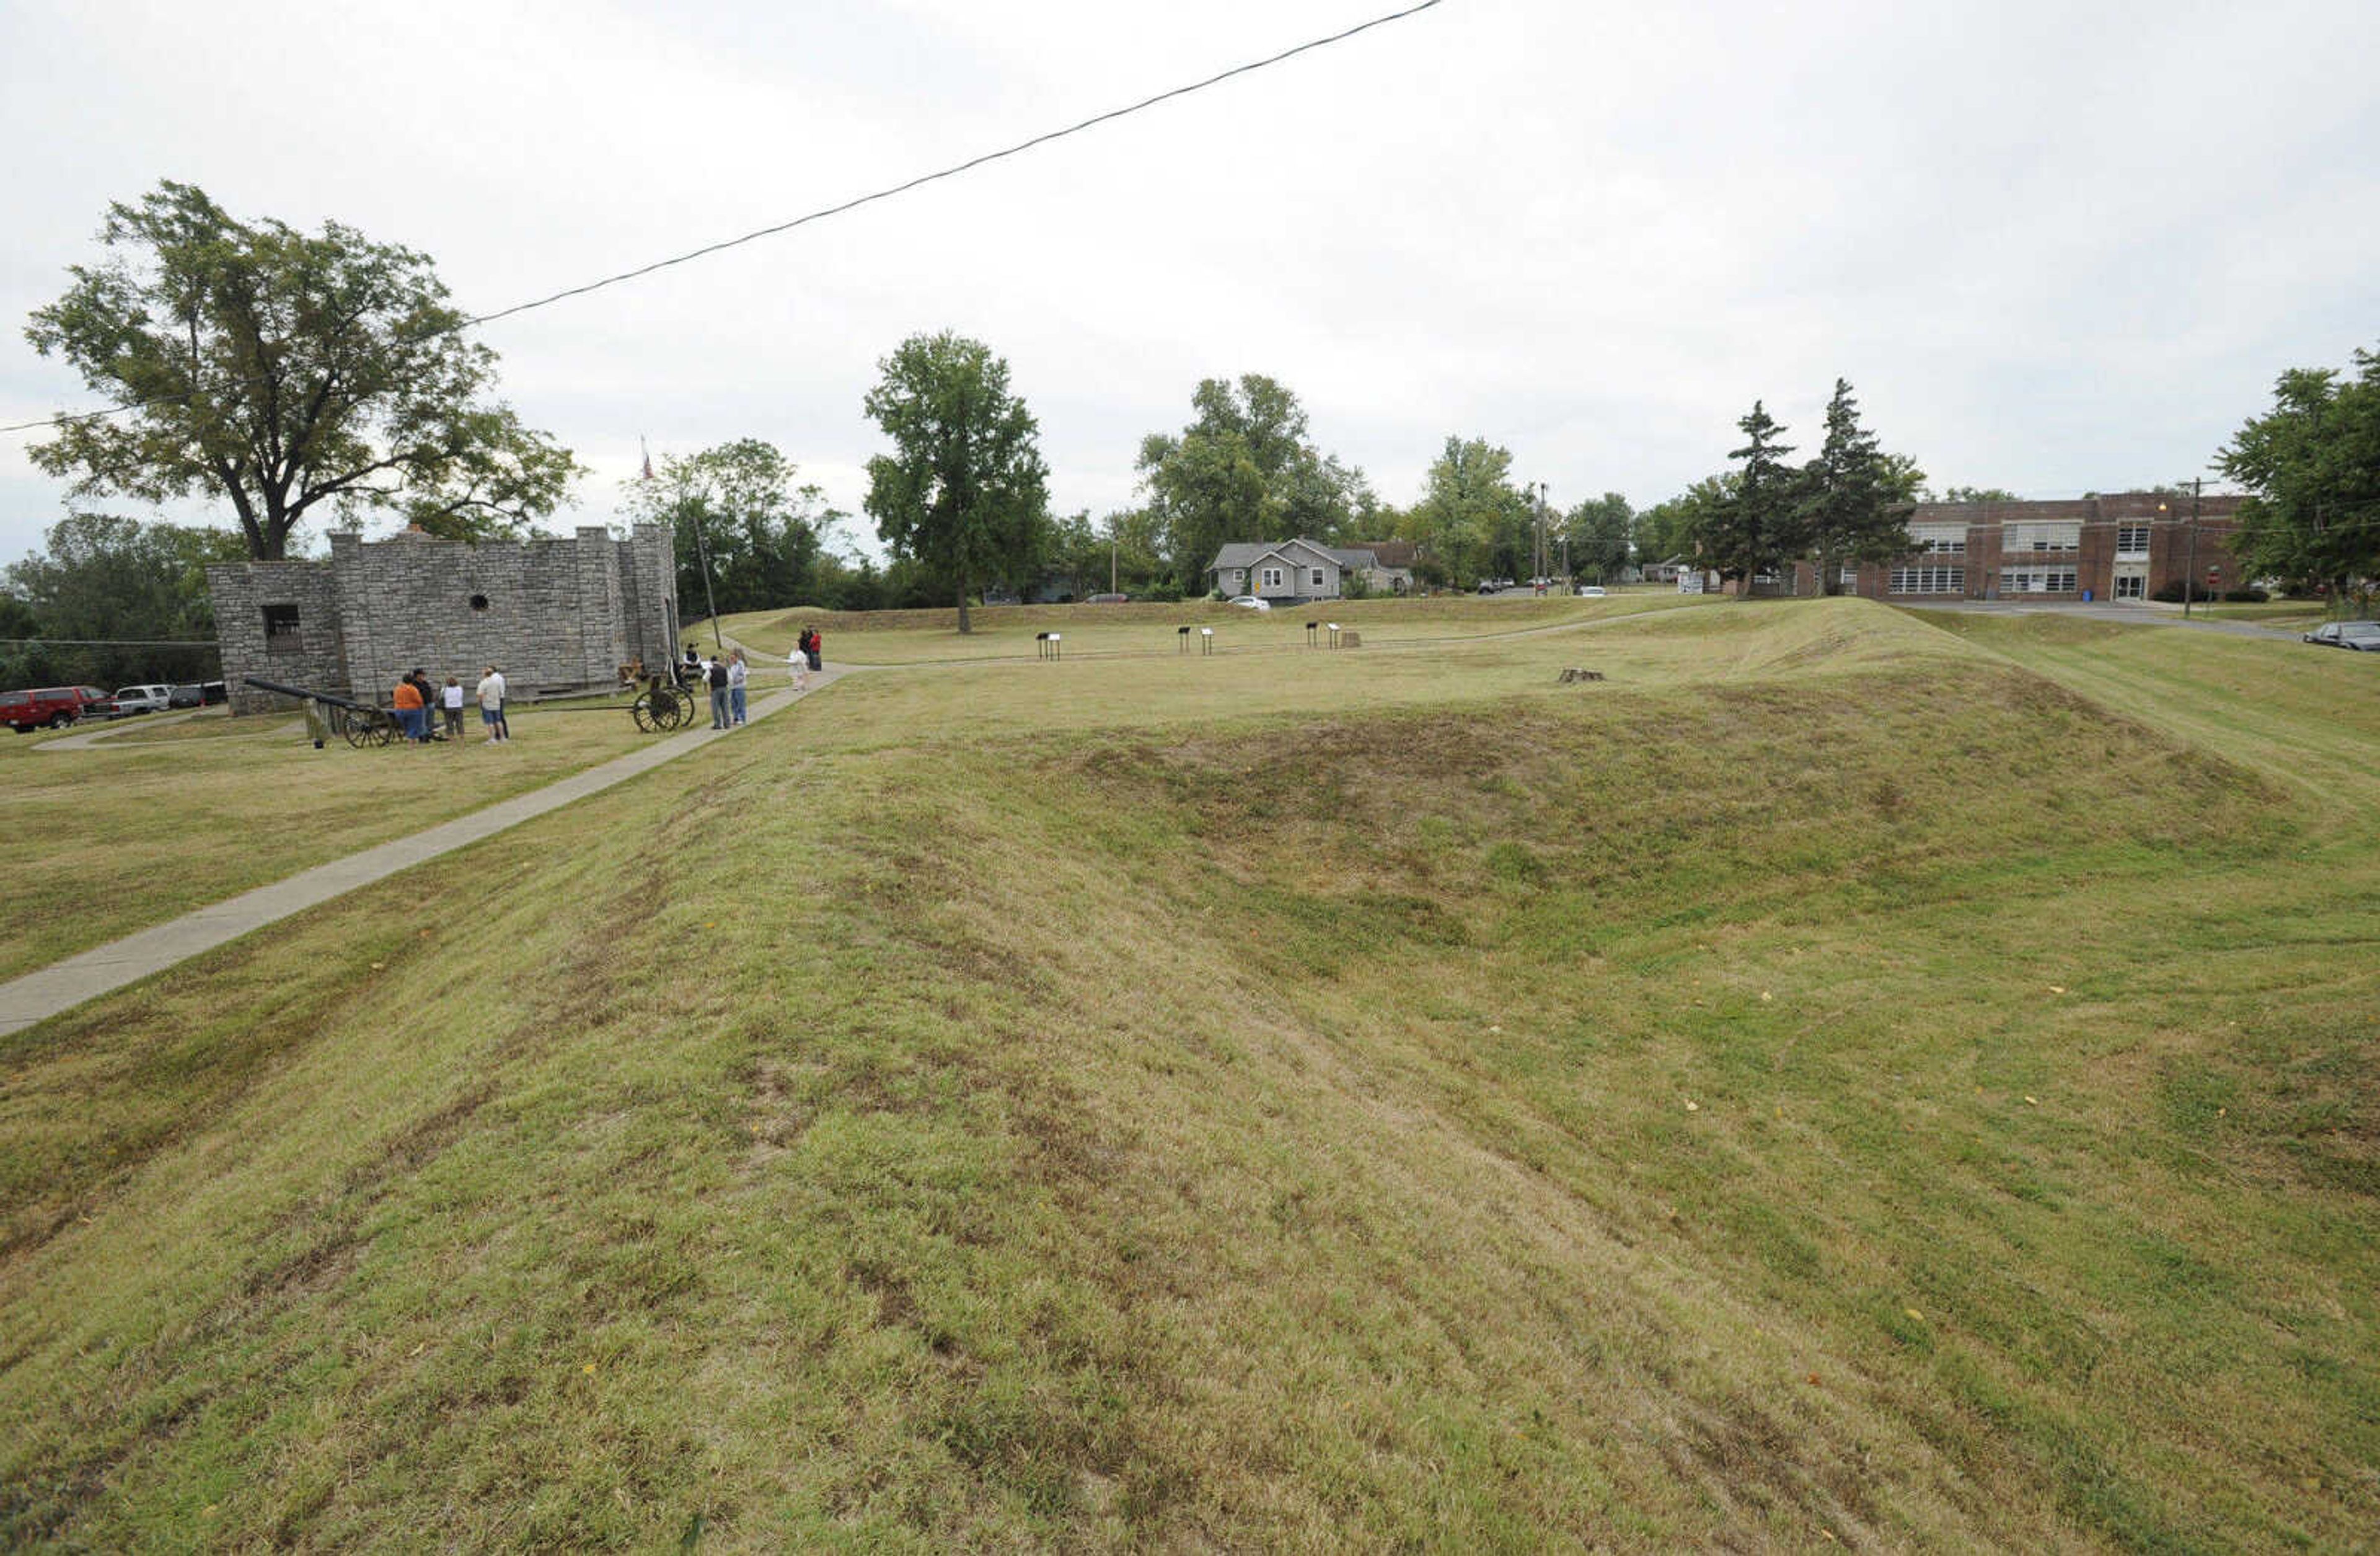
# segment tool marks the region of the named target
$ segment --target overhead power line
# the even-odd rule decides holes
[[[417,338],[422,343],[561,302],[828,219],[950,178],[1279,64],[1437,6],[1443,0],[1423,1],[1218,73],[894,185],[735,237],[512,306],[470,317]],[[0,433],[18,432],[99,419],[150,405],[189,399],[196,389],[114,404],[95,410],[2,426]],[[263,374],[249,379],[225,381],[214,387],[230,388],[262,380]]]
[[[0,638],[0,643],[20,645],[56,647],[87,646],[124,646],[196,648],[213,650],[222,646],[214,640],[128,639],[80,639],[48,638]]]

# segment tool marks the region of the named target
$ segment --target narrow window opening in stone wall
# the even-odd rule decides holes
[[[474,593],[470,598],[469,602],[470,608],[476,612],[482,612],[489,609],[490,602],[486,595]]]
[[[261,606],[267,651],[297,651],[300,647],[298,606],[293,604],[266,604]]]

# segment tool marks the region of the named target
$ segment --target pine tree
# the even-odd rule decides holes
[[[1793,448],[1778,441],[1788,429],[1769,417],[1758,400],[1738,425],[1750,440],[1746,446],[1730,452],[1729,458],[1742,462],[1733,492],[1708,515],[1696,538],[1701,564],[1718,571],[1722,578],[1743,579],[1747,594],[1751,577],[1781,565],[1791,554],[1799,474],[1783,461]]]
[[[1888,513],[1885,459],[1875,434],[1861,426],[1851,384],[1839,377],[1826,414],[1826,435],[1819,456],[1804,467],[1803,500],[1800,506],[1801,552],[1815,560],[1820,595],[1836,593],[1840,564],[1844,560],[1888,562],[1908,549],[1905,529],[1898,516]]]

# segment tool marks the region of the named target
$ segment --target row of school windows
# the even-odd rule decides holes
[[[2056,552],[2080,549],[2080,524],[2011,524],[2003,529],[2002,542],[2004,552]],[[1929,554],[1963,554],[1968,548],[1968,533],[1962,527],[1920,525],[1910,528],[1913,550]],[[2117,554],[2125,559],[2143,559],[2149,554],[2151,526],[2127,525],[2116,529]]]
[[[1920,565],[1895,567],[1888,576],[1888,591],[1893,594],[1964,594],[1966,586],[1964,567]],[[2031,593],[2073,593],[2079,590],[2079,575],[2074,569],[2011,567],[1999,570],[1999,591],[2003,596]],[[2144,577],[2118,576],[2113,581],[2115,598],[2140,598],[2144,591]]]

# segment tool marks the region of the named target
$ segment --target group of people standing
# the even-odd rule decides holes
[[[417,666],[396,684],[392,702],[408,743],[423,744],[439,735],[460,744],[463,740],[466,692],[458,676],[447,675],[443,687],[434,687],[422,668]],[[510,736],[505,709],[507,686],[497,666],[488,665],[470,696],[477,699],[488,742],[509,742]],[[432,712],[443,713],[443,730],[433,734]]]
[[[704,656],[691,641],[685,647],[685,673],[680,685],[690,679],[703,685],[710,694],[711,729],[731,729],[747,723],[749,666],[742,648],[729,650],[724,659]],[[822,638],[814,627],[804,626],[793,662],[796,688],[807,689],[808,672],[822,670]]]
[[[748,669],[742,649],[730,650],[727,659],[710,659],[698,661],[702,678],[710,691],[713,729],[728,729],[747,723]],[[689,659],[696,653],[692,646],[688,645]]]

